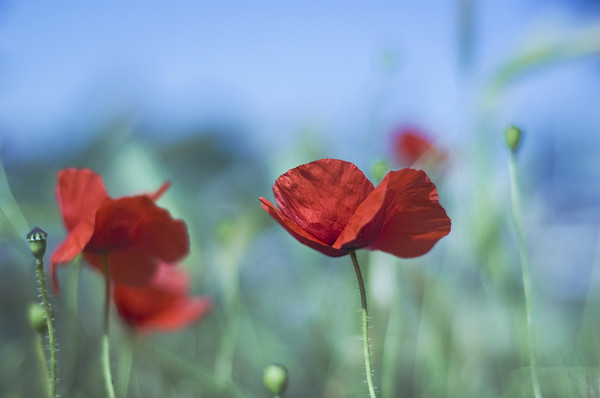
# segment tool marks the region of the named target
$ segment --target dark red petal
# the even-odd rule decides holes
[[[392,171],[388,173],[380,185],[385,192],[385,218],[378,235],[368,248],[374,250],[380,250],[405,258],[420,256],[428,252],[435,244],[439,240],[450,232],[451,222],[445,211],[439,203],[437,191],[434,185],[423,171],[408,169],[397,171]]]
[[[59,206],[66,227],[69,232],[67,237],[51,256],[51,272],[53,285],[56,292],[60,294],[56,271],[57,265],[70,261],[80,253],[93,235],[95,223],[95,214],[105,200],[110,199],[100,176],[91,170],[70,168],[59,172],[56,193]]]
[[[95,231],[85,251],[103,252],[131,248],[135,248],[159,259],[168,262],[177,261],[187,254],[189,249],[189,242],[187,228],[183,221],[173,219],[168,211],[159,207],[146,195],[120,198],[106,203],[97,212]]]
[[[116,283],[134,286],[138,286],[148,283],[154,276],[158,267],[158,259],[147,251],[134,246],[128,248],[111,250],[107,252],[109,267],[110,265],[110,278]],[[88,262],[97,268],[100,272],[104,272],[104,254],[100,252],[96,252],[85,250],[84,254]]]
[[[334,159],[321,159],[295,168],[288,171],[277,179],[273,188],[276,203],[282,213],[301,229],[315,237],[319,241],[331,246],[336,240],[355,210],[374,188],[372,184],[354,164],[345,161]]]
[[[360,204],[333,246],[335,248],[356,249],[368,246],[376,239],[383,224],[385,218],[387,206],[386,196],[387,190],[384,188],[388,185],[383,182],[374,189],[364,201]]]
[[[189,283],[188,275],[182,270],[176,267],[161,262],[158,270],[152,280],[147,284],[138,287],[134,287],[116,284],[113,293],[113,298],[118,311],[123,319],[139,331],[144,332],[155,330],[170,331],[178,329],[196,320],[208,311],[211,306],[211,300],[205,297],[188,297]]]
[[[136,228],[132,232],[135,244],[151,252],[163,261],[168,262],[174,262],[179,260],[189,253],[189,240],[187,227],[184,221],[173,219],[168,211],[159,207],[155,206],[146,212]]]
[[[320,241],[312,235],[304,231],[292,221],[283,214],[269,201],[261,197],[259,199],[264,210],[272,217],[294,237],[300,242],[326,255],[334,257],[343,256],[349,252],[346,250],[335,249],[328,245],[327,245]]]

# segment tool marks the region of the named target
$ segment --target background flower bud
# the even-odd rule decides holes
[[[32,329],[40,333],[44,333],[48,330],[47,328],[46,315],[44,310],[41,305],[36,303],[32,303],[28,309],[28,317],[30,325]]]
[[[280,396],[285,390],[287,386],[288,380],[287,370],[284,366],[277,364],[271,364],[266,367],[264,371],[263,382],[268,391],[269,391],[276,396]]]
[[[505,140],[507,145],[511,151],[511,152],[515,153],[518,149],[520,145],[521,140],[522,132],[518,127],[514,126],[509,126],[505,131]]]
[[[390,167],[389,165],[385,160],[379,159],[372,165],[371,170],[374,179],[377,183],[381,182],[386,174],[390,171]]]

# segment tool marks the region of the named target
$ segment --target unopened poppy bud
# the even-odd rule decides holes
[[[514,153],[518,150],[521,141],[522,131],[515,126],[509,126],[505,131],[505,139],[506,143],[510,150]]]
[[[378,181],[379,182],[383,179],[388,171],[390,171],[390,167],[388,163],[384,160],[379,159],[381,160],[378,160],[372,165],[371,170],[374,180]]]
[[[281,396],[285,390],[287,386],[288,380],[287,370],[284,366],[277,364],[271,364],[266,367],[264,371],[263,381],[266,388],[270,392],[276,396]]]
[[[40,333],[46,333],[47,329],[46,315],[44,310],[40,304],[32,303],[29,307],[28,312],[28,316],[30,325],[32,329]]]
[[[30,245],[30,249],[35,258],[41,261],[46,251],[47,233],[38,227],[34,227],[26,236]]]

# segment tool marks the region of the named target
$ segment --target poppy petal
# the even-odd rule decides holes
[[[132,232],[136,244],[152,253],[160,259],[166,262],[174,262],[179,260],[189,252],[189,238],[186,224],[183,220],[173,219],[168,211],[157,206],[147,206],[144,211],[143,215],[138,224]]]
[[[210,299],[206,297],[188,297],[189,285],[189,277],[184,271],[168,264],[161,263],[155,275],[149,283],[138,287],[133,287],[119,284],[115,284],[113,291],[113,298],[118,311],[124,320],[141,332],[147,332],[151,330],[172,331],[183,327],[196,320],[210,310],[212,305]]]
[[[376,238],[380,230],[384,220],[386,209],[386,191],[384,181],[379,186],[375,188],[363,202],[358,207],[350,219],[335,243],[334,242],[333,247],[339,249],[358,249],[370,245]]]
[[[157,313],[150,317],[139,321],[137,325],[140,331],[145,332],[152,330],[168,332],[174,331],[182,328],[192,323],[210,311],[212,307],[212,301],[207,297],[182,297],[174,302],[166,309]]]
[[[57,270],[57,266],[64,264],[72,260],[80,253],[81,253],[93,233],[93,226],[91,231],[84,222],[74,229],[53,253],[51,256],[51,263],[50,270],[52,279],[53,287],[57,294],[60,294],[60,288],[58,283]]]
[[[189,250],[189,242],[187,228],[183,220],[174,220],[168,211],[157,206],[148,196],[140,195],[141,196],[125,197],[106,202],[97,212],[95,231],[85,251],[102,252],[134,247],[145,252],[148,256],[155,256],[166,262],[174,262],[185,256]]]
[[[153,277],[156,272],[158,265],[156,258],[145,250],[135,247],[130,247],[123,249],[114,249],[106,252],[110,269],[110,279],[116,283],[134,286],[139,286],[148,283]],[[84,254],[87,261],[94,266],[101,272],[104,273],[104,253],[90,251],[86,250]]]
[[[291,220],[279,211],[271,202],[266,199],[261,197],[259,199],[264,210],[283,227],[295,238],[300,242],[326,255],[334,257],[342,256],[348,253],[346,250],[335,249],[331,246],[327,245],[320,241],[312,235],[303,230]]]
[[[155,193],[148,195],[152,200],[156,202],[170,187],[171,186],[171,182],[169,181],[164,182]]]
[[[51,273],[53,286],[56,292],[60,293],[56,271],[57,265],[70,261],[80,253],[93,235],[95,222],[95,214],[105,200],[109,197],[101,177],[91,170],[70,168],[59,172],[56,194],[60,210],[66,227],[69,232],[67,237],[51,256]]]
[[[276,203],[281,213],[301,229],[312,235],[319,241],[327,245],[331,245],[335,242],[355,210],[374,188],[372,184],[354,164],[345,161],[334,159],[322,159],[293,168],[279,177],[274,184],[273,189]]]
[[[82,223],[89,224],[93,230],[95,214],[102,204],[109,196],[101,177],[93,171],[88,169],[80,169],[71,168],[59,171],[56,194],[60,210],[66,227],[69,232]]]
[[[367,247],[372,250],[380,250],[405,258],[415,257],[425,254],[434,246],[437,241],[448,234],[451,228],[451,222],[445,211],[439,203],[437,191],[434,185],[423,171],[410,169],[405,169],[398,171],[392,171],[387,174],[378,188],[385,191],[385,218],[376,239]]]

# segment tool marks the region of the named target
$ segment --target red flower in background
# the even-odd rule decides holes
[[[69,261],[82,252],[90,263],[102,271],[104,256],[108,258],[111,279],[116,283],[134,285],[141,285],[151,280],[157,270],[159,262],[173,263],[188,254],[189,246],[187,228],[183,221],[173,219],[168,211],[157,206],[154,201],[167,190],[169,185],[165,184],[154,194],[125,197],[114,199],[109,197],[101,177],[91,170],[70,168],[59,172],[56,194],[59,205],[68,233],[67,237],[51,256],[51,272],[55,290],[59,291],[56,271],[56,267]]]
[[[142,333],[153,331],[174,331],[184,327],[199,319],[212,308],[211,300],[204,296],[195,297],[189,296],[189,277],[183,270],[165,264],[161,264],[151,280],[147,284],[140,286],[130,286],[119,284],[114,284],[113,295],[113,300],[120,315],[130,326]]]
[[[384,251],[400,257],[416,257],[429,251],[437,241],[450,232],[450,220],[439,203],[436,188],[423,171],[408,169],[389,172],[376,188],[353,163],[335,159],[321,159],[292,169],[278,178],[272,188],[278,209],[266,199],[260,198],[262,207],[293,236],[302,243],[329,256],[342,256],[355,249],[364,248]]]
[[[393,138],[393,146],[395,155],[400,164],[408,165],[412,165],[421,160],[428,161],[438,165],[444,161],[446,157],[445,153],[438,149],[435,145],[432,138],[428,136],[425,132],[418,128],[412,127],[402,127],[395,132]]]

